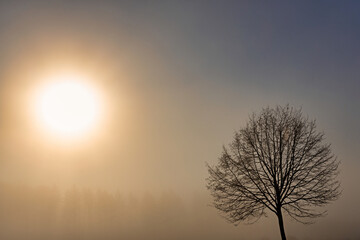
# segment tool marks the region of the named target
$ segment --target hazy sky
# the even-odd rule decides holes
[[[330,207],[329,217],[331,224],[347,231],[349,237],[359,237],[360,212],[357,205],[360,194],[359,182],[360,106],[360,4],[356,1],[262,1],[39,1],[1,0],[0,5],[0,164],[0,181],[70,186],[75,185],[113,189],[135,192],[172,190],[181,194],[205,192],[206,162],[215,163],[224,145],[231,141],[234,131],[243,126],[250,114],[264,107],[288,103],[295,107],[302,107],[304,114],[317,119],[318,129],[325,132],[327,141],[332,143],[333,151],[341,161],[343,197]],[[84,146],[59,146],[44,137],[40,138],[32,126],[26,103],[25,94],[38,83],[37,74],[48,69],[60,69],[65,66],[99,74],[96,80],[102,86],[109,99],[109,119],[101,137]]]

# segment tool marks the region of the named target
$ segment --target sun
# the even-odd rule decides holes
[[[99,95],[94,87],[89,82],[87,78],[78,74],[70,73],[60,74],[47,78],[45,83],[39,90],[36,95],[36,114],[40,123],[47,131],[60,137],[74,138],[82,136],[92,130],[100,120],[101,110],[101,103]]]

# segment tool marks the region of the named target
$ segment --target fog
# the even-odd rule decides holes
[[[179,1],[160,2],[140,1],[0,1],[0,239],[17,239],[238,239],[271,240],[280,238],[277,220],[269,211],[268,216],[251,225],[241,224],[235,226],[228,222],[211,205],[212,200],[206,188],[206,163],[215,164],[222,150],[222,146],[231,142],[234,132],[246,124],[249,115],[264,107],[288,104],[297,108],[301,107],[305,115],[317,120],[318,131],[325,131],[326,140],[340,161],[342,197],[327,207],[328,214],[311,225],[302,225],[285,215],[285,230],[289,240],[360,239],[360,211],[357,205],[360,194],[359,182],[360,130],[359,91],[360,87],[358,66],[360,53],[358,45],[360,39],[358,7],[356,3],[328,3],[266,4],[230,1],[223,4],[213,1],[186,3]],[[80,140],[62,140],[48,134],[44,128],[36,125],[32,102],[32,94],[44,73],[60,71],[68,68],[78,70],[92,76],[105,98],[106,109],[103,122],[89,135]]]
[[[185,199],[172,191],[168,191],[155,195],[149,192],[139,195],[117,192],[113,193],[99,189],[93,190],[74,186],[65,191],[61,191],[55,186],[44,186],[30,187],[25,185],[1,184],[1,202],[0,206],[1,218],[1,239],[8,239],[139,239],[217,239],[221,238],[232,239],[244,238],[249,239],[278,239],[276,220],[272,217],[261,220],[255,225],[233,226],[218,216],[217,212],[208,206],[209,199],[204,195],[199,193],[189,196]],[[355,224],[348,221],[348,228],[342,229],[337,226],[335,218],[333,218],[326,221],[320,219],[316,226],[300,226],[296,223],[289,221],[287,225],[290,232],[289,239],[338,239],[345,235],[348,229],[355,228]],[[336,233],[329,231],[329,225]]]

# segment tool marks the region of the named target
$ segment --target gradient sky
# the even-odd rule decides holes
[[[346,237],[359,237],[360,212],[357,205],[360,194],[359,182],[360,130],[360,4],[356,1],[262,1],[57,1],[11,1],[1,0],[0,5],[0,95],[0,148],[1,180],[71,186],[75,184],[128,191],[150,191],[159,192],[170,189],[180,193],[205,192],[206,162],[215,164],[224,144],[231,142],[234,131],[244,125],[249,115],[263,107],[288,104],[302,108],[305,115],[317,119],[318,129],[325,132],[327,141],[332,143],[333,151],[341,162],[342,197],[330,207],[337,218],[329,212],[330,223],[348,231]],[[32,142],[34,133],[24,115],[22,96],[37,80],[30,77],[43,68],[54,68],[64,64],[100,71],[104,77],[97,80],[102,83],[111,99],[112,118],[103,137],[90,148],[66,149]],[[79,158],[89,160],[70,161]]]

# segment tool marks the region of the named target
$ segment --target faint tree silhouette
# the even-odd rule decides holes
[[[283,211],[296,220],[305,223],[310,223],[312,218],[322,216],[325,212],[320,212],[313,207],[320,207],[338,198],[340,194],[339,188],[340,184],[337,179],[339,162],[331,152],[330,144],[323,143],[325,134],[316,131],[316,125],[314,120],[310,121],[302,115],[302,111],[287,107],[265,108],[258,114],[253,114],[245,127],[235,133],[233,142],[228,147],[224,147],[219,163],[215,166],[208,166],[209,176],[207,180],[207,186],[213,197],[215,207],[222,212],[230,222],[237,224],[241,221],[246,220],[252,223],[256,221],[262,216],[266,216],[267,209],[277,215],[282,240],[286,239],[283,220]]]

